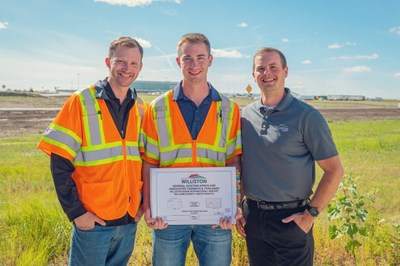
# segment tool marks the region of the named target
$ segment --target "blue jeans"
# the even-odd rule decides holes
[[[105,227],[96,225],[92,230],[81,230],[73,226],[69,260],[69,265],[73,266],[78,265],[83,265],[87,266],[92,265],[126,265],[130,259],[134,246],[137,224],[130,224],[126,225]]]
[[[209,266],[213,265],[220,266],[229,266],[231,261],[231,253],[232,235],[231,230],[224,230],[218,227],[213,229],[210,225],[169,225],[166,229],[160,230],[153,230],[153,254],[152,261],[154,266],[185,266],[186,255],[191,239],[193,243],[194,250],[201,266]]]

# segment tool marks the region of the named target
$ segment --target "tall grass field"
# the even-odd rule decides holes
[[[331,129],[346,171],[346,178],[351,178],[356,186],[360,197],[365,197],[363,208],[369,213],[363,224],[368,234],[352,236],[361,244],[352,254],[345,246],[349,239],[348,234],[332,240],[329,236],[329,226],[333,224],[340,226],[340,220],[329,220],[325,210],[317,219],[314,227],[315,247],[315,265],[400,265],[400,120],[385,120],[381,121],[362,121],[330,122]],[[4,138],[0,140],[0,265],[66,265],[68,254],[71,227],[58,202],[49,169],[49,158],[35,147],[41,136],[36,135],[20,138]],[[151,265],[151,232],[142,220],[139,224],[134,251],[129,265]],[[233,250],[232,265],[248,265],[245,241],[233,230]],[[197,261],[191,247],[187,260],[187,265],[196,265]],[[339,190],[337,195],[342,195],[343,191]],[[318,171],[319,177],[322,171]]]

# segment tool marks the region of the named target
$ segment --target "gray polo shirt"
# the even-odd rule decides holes
[[[315,160],[322,160],[338,155],[329,127],[320,112],[311,106],[293,97],[289,89],[285,88],[285,95],[281,102],[272,110],[265,111],[260,99],[242,109],[242,137],[243,155],[242,178],[243,191],[246,196],[254,200],[261,200],[271,202],[282,202],[308,198],[312,193],[312,187],[315,181]]]

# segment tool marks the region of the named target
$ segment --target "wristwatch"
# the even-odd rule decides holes
[[[319,212],[317,208],[315,207],[313,207],[308,204],[307,203],[306,208],[311,215],[311,216],[316,217],[319,215]]]

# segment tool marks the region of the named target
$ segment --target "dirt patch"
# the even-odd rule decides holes
[[[42,134],[50,124],[60,110],[8,110],[0,109],[0,138],[17,137],[28,136],[26,135]]]
[[[33,109],[8,109],[2,108],[0,111],[0,138],[19,137],[28,135],[41,134],[43,133],[58,113],[58,109],[41,109],[37,110]],[[319,110],[328,121],[360,120],[400,119],[400,108],[373,108],[320,108]]]
[[[341,107],[336,108],[320,108],[318,109],[322,114],[328,121],[336,121],[359,120],[371,120],[392,119],[400,119],[400,108],[393,108],[371,107],[349,108]]]

